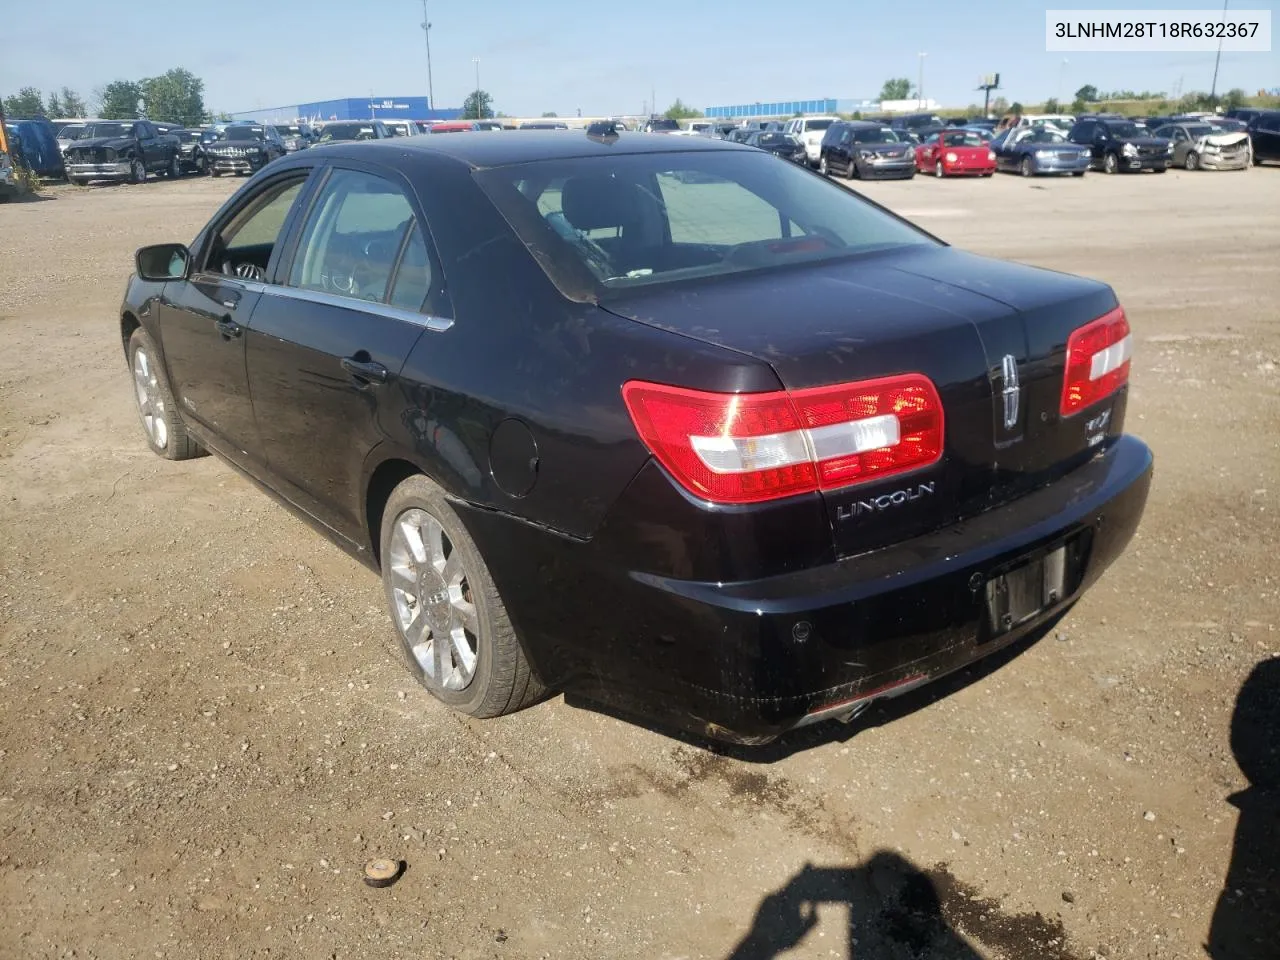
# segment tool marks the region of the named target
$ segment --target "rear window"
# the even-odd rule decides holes
[[[848,257],[880,249],[936,243],[931,238],[833,184],[761,153],[658,153],[536,162],[476,172],[476,179],[558,287],[569,296],[586,282],[602,300],[625,294],[628,289]]]

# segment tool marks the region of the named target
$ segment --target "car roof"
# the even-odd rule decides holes
[[[748,151],[753,149],[723,140],[624,132],[615,137],[593,137],[580,130],[527,130],[518,137],[496,138],[486,131],[464,132],[446,137],[421,137],[326,145],[307,152],[312,156],[321,154],[356,159],[380,160],[396,166],[416,154],[446,157],[476,168],[492,167],[549,160],[625,154],[680,153],[721,150]]]

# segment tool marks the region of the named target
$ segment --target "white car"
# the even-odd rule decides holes
[[[383,119],[382,122],[393,136],[399,137],[416,136],[421,135],[421,131],[415,122],[409,120]]]
[[[804,147],[808,164],[812,167],[818,167],[822,141],[826,130],[840,118],[832,116],[814,116],[808,117],[794,118],[787,122],[784,131],[800,140]]]

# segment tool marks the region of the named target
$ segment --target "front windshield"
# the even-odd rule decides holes
[[[898,135],[888,127],[879,128],[856,128],[853,132],[853,142],[866,144],[885,143],[897,143],[902,142]]]
[[[474,176],[554,282],[567,295],[589,283],[604,300],[634,288],[811,262],[827,262],[886,248],[934,244],[925,234],[877,209],[846,190],[788,164],[780,164],[761,152],[667,152],[543,161],[482,170]]]
[[[300,136],[302,132],[301,127],[296,125],[276,125],[277,132],[283,137],[293,137]]]
[[[231,141],[262,140],[266,138],[264,127],[250,126],[232,126],[227,128],[224,135],[224,139]]]
[[[980,136],[976,133],[967,131],[961,132],[955,131],[943,134],[942,138],[945,146],[950,147],[962,147],[966,146],[979,147],[983,146],[984,142]]]
[[[58,134],[57,139],[62,139],[69,140],[78,138],[84,130],[85,124],[71,124],[63,127]]]
[[[1188,135],[1194,138],[1212,135],[1215,132],[1213,127],[1206,122],[1201,124],[1188,124],[1183,128]]]
[[[368,140],[377,139],[374,128],[368,125],[354,124],[332,124],[325,127],[320,138],[321,142],[348,140]]]
[[[106,122],[102,123],[87,124],[76,139],[89,139],[111,137],[127,137],[132,135],[133,124],[129,122]]]
[[[1113,136],[1122,139],[1126,139],[1139,137],[1143,135],[1135,123],[1129,122],[1114,122],[1107,125]]]
[[[1046,127],[1037,127],[1019,137],[1016,142],[1021,143],[1046,144],[1058,144],[1067,142],[1067,138],[1061,133],[1055,129]]]

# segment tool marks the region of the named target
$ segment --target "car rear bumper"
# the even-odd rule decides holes
[[[1086,464],[1054,484],[964,522],[881,550],[755,580],[695,581],[621,569],[605,532],[589,543],[549,542],[546,535],[477,510],[466,517],[538,673],[551,685],[624,713],[720,739],[760,743],[803,724],[857,711],[875,699],[896,695],[976,661],[1040,628],[1072,604],[1122,552],[1142,519],[1152,472],[1152,455],[1142,441],[1123,435]],[[988,612],[988,580],[1065,546],[1067,573],[1062,593],[1018,624],[992,626]]]
[[[92,179],[128,179],[132,174],[132,165],[130,161],[123,161],[112,163],[71,163],[65,164],[66,176]]]

